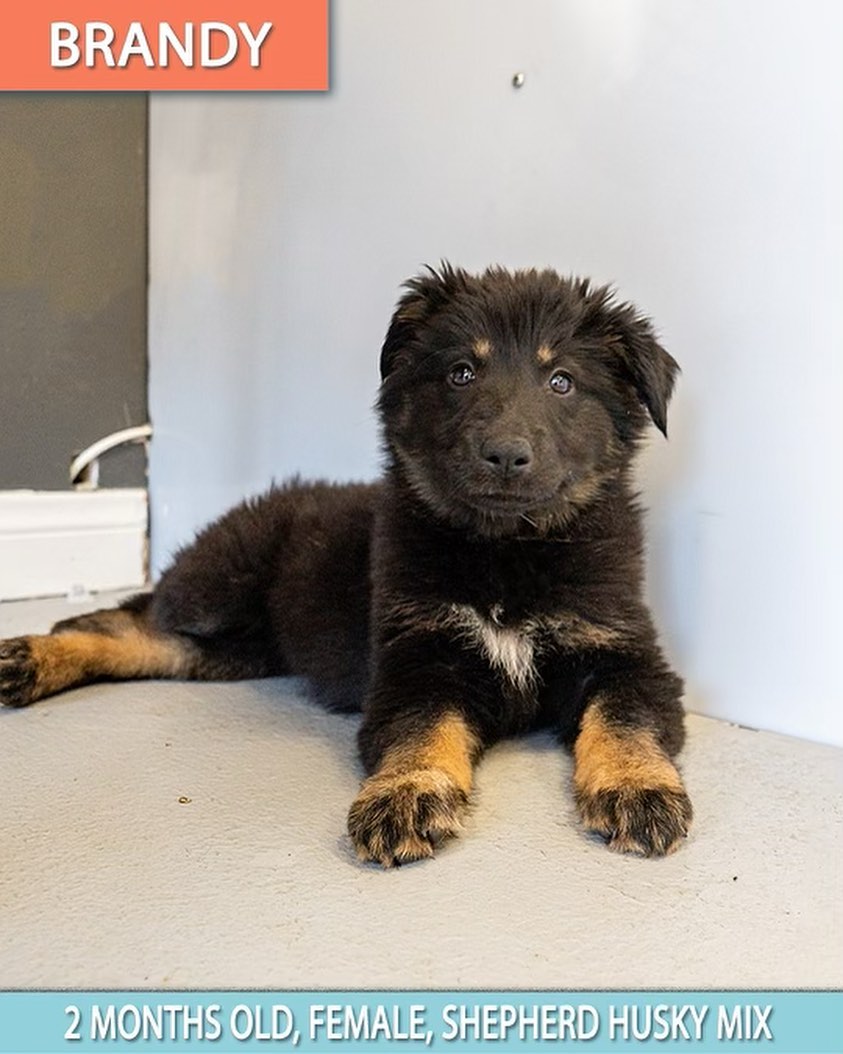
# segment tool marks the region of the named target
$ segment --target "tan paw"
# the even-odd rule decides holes
[[[0,641],[0,705],[11,707],[23,707],[34,701],[36,697],[37,668],[28,638],[20,637]]]
[[[444,839],[458,833],[467,803],[467,795],[450,776],[440,769],[423,768],[400,772],[375,774],[364,782],[348,816],[348,829],[359,858],[389,867],[432,856],[436,845]]]
[[[587,828],[604,836],[612,850],[647,856],[661,856],[674,852],[687,836],[693,814],[691,803],[685,791],[664,786],[651,788],[622,785],[589,793],[580,790],[576,794],[576,801],[584,824]]]

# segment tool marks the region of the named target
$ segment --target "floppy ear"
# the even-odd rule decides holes
[[[641,402],[647,409],[655,425],[666,437],[667,433],[667,408],[679,370],[678,364],[659,343],[649,319],[637,313],[635,308],[629,303],[616,304],[611,291],[607,286],[593,291],[581,285],[581,291],[585,293],[587,305],[585,320],[587,324],[596,325],[619,360],[620,367],[632,383]]]
[[[639,397],[648,410],[654,424],[667,437],[667,407],[672,394],[679,367],[671,355],[659,344],[649,320],[640,316],[635,316],[622,327],[619,351]]]
[[[411,360],[417,347],[418,333],[420,327],[449,302],[456,292],[466,287],[467,274],[443,261],[438,270],[426,266],[425,271],[404,283],[405,293],[398,302],[383,344],[380,361],[380,371],[382,381],[403,362]]]

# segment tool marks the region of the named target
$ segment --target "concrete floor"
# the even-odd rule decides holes
[[[462,839],[444,848],[435,860],[388,872],[356,863],[344,834],[345,815],[359,780],[354,748],[355,719],[323,713],[307,703],[295,682],[274,680],[231,684],[145,683],[91,686],[0,718],[0,987],[519,987],[840,988],[843,984],[843,928],[841,924],[841,750],[692,716],[682,766],[697,814],[689,843],[667,860],[645,860],[614,855],[579,830],[568,790],[571,762],[543,735],[492,750],[479,772],[476,804]],[[0,636],[41,630],[70,607],[61,600],[0,605]]]

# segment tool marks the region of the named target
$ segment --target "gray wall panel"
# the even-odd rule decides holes
[[[6,94],[0,96],[0,357],[0,488],[62,489],[68,486],[68,466],[73,455],[104,434],[147,420],[146,349],[146,95]],[[140,448],[112,452],[100,462],[102,484],[135,485],[145,482],[145,456]]]

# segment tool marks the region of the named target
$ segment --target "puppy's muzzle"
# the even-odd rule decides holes
[[[534,462],[534,453],[530,442],[523,436],[503,436],[488,437],[482,444],[480,450],[480,457],[487,471],[491,471],[496,478],[507,480],[527,476],[531,473]]]

